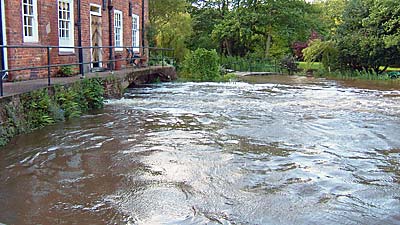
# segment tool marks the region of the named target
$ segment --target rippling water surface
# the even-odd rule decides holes
[[[103,111],[18,137],[0,151],[0,223],[13,224],[400,224],[400,91],[386,90],[362,89],[331,81],[294,77],[268,77],[264,78],[251,78],[246,82],[220,84],[214,83],[178,83],[155,85],[131,90],[124,99],[109,101]]]

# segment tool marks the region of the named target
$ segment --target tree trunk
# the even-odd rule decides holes
[[[272,38],[270,33],[268,33],[267,36],[266,46],[265,53],[265,58],[269,58],[270,55],[271,41]]]
[[[228,56],[232,56],[231,46],[229,40],[225,39],[224,42],[225,42],[225,46],[227,51]]]

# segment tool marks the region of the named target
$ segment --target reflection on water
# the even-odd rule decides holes
[[[104,110],[82,118],[54,126],[15,138],[12,143],[0,151],[0,222],[8,224],[322,224],[400,224],[400,92],[390,88],[382,90],[354,88],[338,82],[297,77],[272,77],[250,78],[245,82],[223,84],[209,83],[165,84],[133,89],[122,99],[108,102]]]

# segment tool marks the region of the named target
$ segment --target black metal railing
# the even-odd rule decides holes
[[[150,47],[142,47],[122,46],[118,47],[114,46],[102,46],[80,47],[50,46],[9,45],[0,45],[0,51],[3,52],[4,50],[9,52],[8,64],[9,68],[0,68],[0,96],[4,95],[3,79],[6,74],[16,72],[22,71],[47,69],[47,85],[51,86],[52,68],[60,68],[66,66],[78,66],[81,68],[90,65],[89,69],[96,65],[101,69],[112,71],[116,69],[120,63],[125,62],[133,68],[152,66],[165,66],[170,65],[175,66],[174,49]],[[46,57],[45,62],[40,65],[25,66],[17,67],[13,65],[21,64],[26,60],[21,58],[22,53],[17,52],[21,49],[41,50],[44,51],[39,53],[40,57]],[[56,55],[61,58],[68,57],[69,53],[75,59],[75,63],[52,63],[52,55]],[[78,57],[78,51],[83,51],[85,56],[91,60],[81,59],[86,57]],[[93,60],[93,51],[98,51],[94,54],[97,54],[98,60]],[[81,76],[85,76],[85,70],[80,68]],[[109,53],[112,50],[112,57],[110,60]],[[108,58],[108,59],[104,60],[100,58]],[[53,52],[57,50],[57,54]],[[35,52],[31,54],[37,54]]]

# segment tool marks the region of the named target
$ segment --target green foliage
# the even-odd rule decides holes
[[[57,75],[61,77],[69,77],[74,75],[75,74],[74,67],[72,66],[62,66],[58,72],[58,74]]]
[[[85,79],[70,86],[57,86],[52,89],[43,89],[24,94],[21,95],[20,102],[21,106],[17,108],[22,110],[17,112],[14,106],[10,104],[5,106],[5,110],[1,109],[0,112],[4,114],[8,120],[0,126],[0,146],[4,146],[8,142],[10,138],[16,135],[43,127],[61,121],[75,117],[79,117],[81,114],[90,110],[103,108],[104,98],[103,100],[104,90],[102,82],[98,77],[93,79]]]
[[[338,55],[339,53],[333,41],[323,41],[319,39],[317,39],[312,41],[309,45],[309,47],[305,48],[303,51],[304,58],[307,63],[307,69],[311,69],[312,62],[313,63],[317,61],[321,61],[326,71],[330,71],[334,70],[338,68]]]
[[[41,89],[43,90],[34,91],[29,94],[25,95],[22,102],[25,113],[27,120],[30,129],[34,129],[43,127],[47,125],[55,123],[55,119],[53,117],[57,108],[51,100],[50,96],[48,93],[48,89]]]
[[[361,80],[367,80],[386,81],[393,80],[399,78],[395,78],[391,77],[389,73],[381,74],[373,73],[365,71],[337,71],[329,73],[325,73],[322,75],[338,79],[342,79]]]
[[[20,133],[24,132],[26,128],[22,125],[22,118],[20,118],[21,114],[21,112],[16,111],[15,107],[10,103],[5,105],[3,113],[8,120],[4,121],[2,125],[1,123],[0,130],[0,147],[6,145],[11,138]]]
[[[328,32],[326,35],[327,36],[331,37],[335,35],[338,27],[343,21],[342,16],[344,11],[347,4],[347,0],[318,0],[315,4],[315,5],[320,11],[320,17],[317,21],[323,25]]]
[[[200,82],[205,81],[215,81],[221,77],[220,66],[218,62],[218,53],[214,50],[198,49],[193,52],[187,55],[183,63],[182,74],[183,78],[187,80]]]
[[[386,48],[395,47],[400,48],[400,5],[398,0],[376,0],[371,3],[370,13],[369,18],[363,21],[363,26],[370,26],[374,27],[378,29],[380,34],[383,38]]]
[[[343,21],[339,26],[336,35],[337,44],[339,52],[339,59],[343,68],[361,71],[372,72],[380,74],[384,72],[389,65],[395,64],[399,61],[400,49],[398,39],[399,35],[398,31],[395,27],[399,25],[400,7],[397,1],[385,0],[350,0],[345,9],[342,17]],[[384,66],[383,70],[380,66]]]
[[[238,79],[237,75],[236,75],[232,73],[227,73],[229,74],[226,74],[215,80],[217,82],[236,82]]]
[[[56,102],[60,107],[63,110],[64,116],[67,120],[68,119],[80,116],[82,112],[80,106],[78,102],[79,102],[78,92],[72,88],[68,88],[64,86],[59,86],[55,87],[55,100]]]
[[[306,39],[311,30],[315,30],[321,33],[323,28],[317,20],[321,12],[313,5],[309,4],[302,0],[280,1],[269,0],[263,1],[258,1],[238,0],[234,1],[220,0],[194,0],[190,9],[193,22],[194,31],[189,43],[192,49],[201,48],[217,48],[219,53],[230,56],[246,56],[252,53],[256,53],[263,58],[280,58],[289,53],[291,44],[296,40],[301,40]]]
[[[44,89],[25,94],[22,99],[22,102],[28,124],[30,129],[37,129],[56,122],[71,118],[80,116],[82,113],[92,109],[100,109],[103,105],[103,99],[104,89],[99,79],[87,79],[76,83],[70,87],[58,86],[54,88],[54,94],[49,94],[49,89]]]
[[[64,117],[67,119],[75,117],[79,117],[83,113],[93,109],[99,109],[103,107],[104,103],[104,97],[103,99],[104,92],[104,88],[100,79],[85,79],[80,82],[73,85],[71,87],[59,86],[55,88],[55,100],[56,102],[64,112]]]
[[[175,48],[175,56],[177,61],[181,62],[189,51],[186,46],[186,42],[189,38],[192,32],[191,17],[186,11],[187,7],[189,6],[185,0],[150,0],[149,4],[150,8],[150,25],[148,28],[148,38],[152,46],[167,48]]]
[[[101,79],[97,78],[93,79],[85,79],[81,82],[82,86],[82,88],[81,88],[84,98],[84,102],[88,103],[87,104],[87,107],[84,107],[88,110],[95,109],[99,109],[103,108],[104,104],[104,97],[103,99],[104,93],[104,87],[103,87]]]

